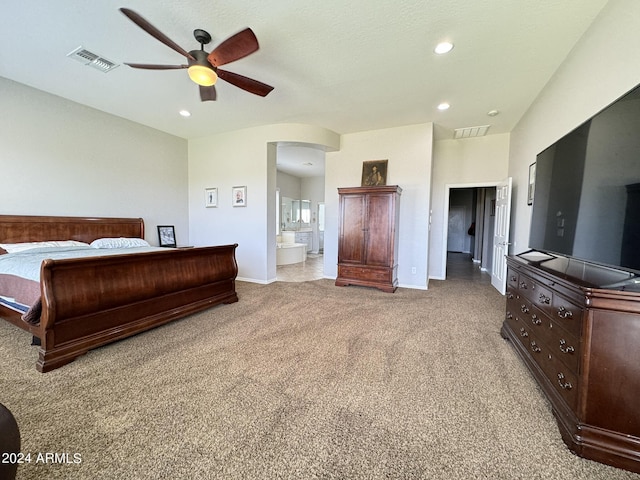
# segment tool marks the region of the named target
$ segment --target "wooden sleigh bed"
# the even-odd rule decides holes
[[[36,366],[40,372],[47,372],[70,362],[91,349],[125,338],[221,303],[232,303],[239,300],[234,286],[238,270],[235,255],[237,244],[219,246],[192,248],[170,248],[147,252],[71,259],[43,260],[40,269],[40,294],[41,312],[37,324],[28,323],[19,312],[0,305],[0,317],[29,332],[40,340],[39,357]],[[24,216],[0,215],[0,244],[62,240],[73,240],[89,243],[97,239],[122,237],[143,239],[144,235],[144,224],[141,218],[99,218]]]

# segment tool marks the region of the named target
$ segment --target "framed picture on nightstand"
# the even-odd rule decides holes
[[[158,229],[159,243],[160,247],[176,247],[177,245],[176,243],[175,230],[174,226],[158,226],[157,229]]]

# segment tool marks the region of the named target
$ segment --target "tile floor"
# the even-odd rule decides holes
[[[478,264],[473,262],[470,254],[451,252],[447,252],[446,279],[461,279],[481,282],[491,283],[491,276],[489,273],[481,271]]]
[[[295,264],[277,266],[277,275],[276,280],[286,282],[301,282],[315,280],[323,278],[323,254],[314,254],[308,253],[306,261]]]

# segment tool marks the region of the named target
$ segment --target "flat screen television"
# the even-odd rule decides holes
[[[638,86],[537,155],[535,169],[535,183],[529,247],[535,250],[625,271],[632,277],[640,277],[640,86]]]

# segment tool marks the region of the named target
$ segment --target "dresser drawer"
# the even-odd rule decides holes
[[[525,275],[521,274],[518,277],[518,291],[520,295],[527,298],[533,304],[546,311],[551,312],[553,300],[553,291],[543,284]]]
[[[560,360],[553,349],[549,344],[538,335],[537,329],[529,325],[518,316],[514,316],[512,320],[507,319],[517,336],[517,340],[521,343],[531,359],[538,365],[546,377],[570,408],[575,410],[577,406],[578,378],[577,374]]]
[[[549,352],[561,359],[561,361],[575,373],[579,372],[580,343],[578,339],[572,334],[564,329],[552,318],[545,312],[535,306],[531,305],[526,299],[521,298],[515,301],[512,308],[517,314],[522,323],[542,342],[547,345]]]
[[[513,331],[517,334],[525,330],[520,330],[526,326],[518,313],[518,307],[517,302],[507,300],[507,306],[506,311],[505,320],[509,325]]]
[[[553,298],[552,305],[552,318],[563,328],[577,337],[580,337],[582,324],[583,308],[571,302],[560,295],[556,294]]]
[[[580,369],[581,347],[581,343],[572,335],[552,323],[549,332],[553,332],[547,343],[553,356],[560,361],[574,373],[579,374]]]
[[[536,336],[535,331],[518,317],[511,323],[512,328],[517,336],[517,340],[522,346],[532,360],[539,365],[540,369],[547,375],[545,368],[545,364],[548,360],[549,354],[549,348]]]
[[[577,408],[579,387],[578,382],[578,376],[573,372],[553,354],[546,352],[541,358],[539,364],[552,385],[572,410],[576,411]]]
[[[524,323],[536,336],[549,345],[555,340],[555,333],[552,332],[551,321],[546,313],[531,304],[528,300],[521,297],[518,301],[518,314]]]

